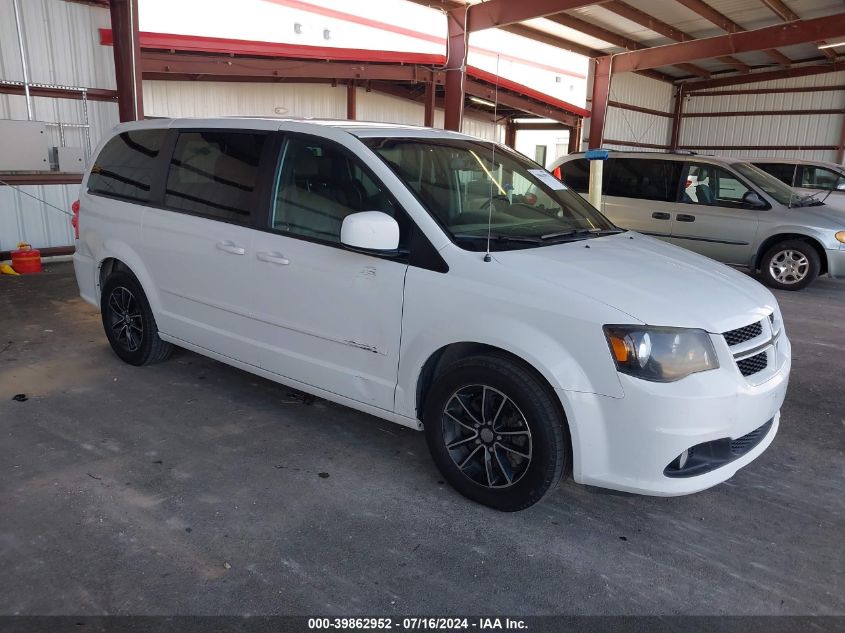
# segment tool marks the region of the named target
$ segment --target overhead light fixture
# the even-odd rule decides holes
[[[495,107],[495,103],[477,97],[471,96],[470,95],[469,100],[475,103],[489,107]]]
[[[818,49],[828,49],[838,47],[845,46],[845,41],[841,41],[843,42],[830,43],[826,43],[824,44],[818,45]]]

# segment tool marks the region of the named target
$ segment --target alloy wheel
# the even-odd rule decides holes
[[[140,347],[143,340],[143,319],[137,299],[130,290],[122,286],[117,286],[112,291],[108,298],[109,324],[117,344],[129,352],[136,352]]]
[[[528,470],[532,457],[532,436],[526,419],[513,400],[500,391],[487,385],[469,385],[461,388],[452,395],[444,408],[442,424],[443,440],[450,457],[461,473],[477,484],[489,488],[507,488],[517,483]]]
[[[769,271],[773,279],[782,284],[789,285],[798,283],[806,277],[810,269],[810,263],[806,255],[797,250],[787,249],[777,253],[771,258],[769,266]]]

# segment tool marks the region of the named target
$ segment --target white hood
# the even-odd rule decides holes
[[[721,333],[761,319],[777,308],[776,299],[766,288],[746,275],[710,259],[686,250],[637,233],[627,232],[622,234],[544,247],[494,253],[495,259],[518,273],[558,286],[567,293],[579,293],[611,306],[648,325],[700,328],[713,333]]]

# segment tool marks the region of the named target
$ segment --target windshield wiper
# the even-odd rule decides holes
[[[517,242],[539,244],[542,242],[541,238],[526,236],[519,236],[503,234],[490,234],[489,238],[493,242]],[[489,237],[485,234],[481,235],[469,234],[454,234],[453,237],[457,239],[470,239],[486,241]]]
[[[561,238],[587,235],[596,237],[604,235],[617,234],[623,232],[619,229],[571,229],[569,230],[540,235],[540,239],[544,241]]]

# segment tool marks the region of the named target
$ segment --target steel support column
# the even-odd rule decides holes
[[[673,120],[670,143],[670,149],[675,150],[678,148],[680,139],[682,123],[684,100],[684,85],[681,84],[676,87],[674,98],[675,99],[674,106]]]
[[[516,124],[511,118],[507,118],[505,125],[505,133],[504,144],[511,148],[515,150],[517,128]]]
[[[842,164],[845,157],[845,116],[843,116],[841,127],[840,137],[836,155],[836,161],[838,164]]]
[[[424,127],[434,127],[435,108],[436,98],[436,85],[432,82],[425,83],[424,106]]]
[[[569,132],[568,148],[567,151],[570,154],[580,151],[581,140],[582,122],[579,120],[575,126],[570,127]]]
[[[137,0],[110,0],[110,11],[118,102],[119,117],[120,121],[143,120],[142,82],[140,45],[138,31],[138,11]]]
[[[449,11],[447,15],[448,31],[445,88],[445,98],[444,129],[460,132],[462,123],[466,73],[467,41],[466,22],[469,5]]]
[[[612,56],[605,56],[596,59],[593,80],[589,139],[588,149],[600,148],[603,140],[604,125],[608,105],[611,77]]]
[[[347,85],[346,106],[347,113],[345,117],[349,120],[356,120],[356,101],[357,89],[354,81],[349,81]]]

